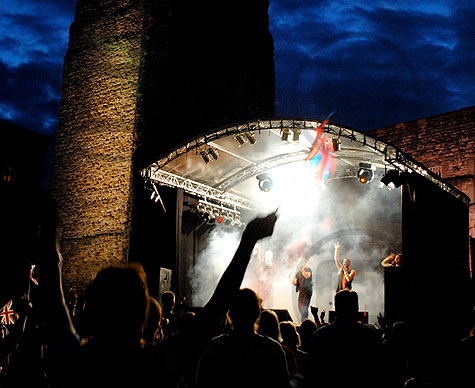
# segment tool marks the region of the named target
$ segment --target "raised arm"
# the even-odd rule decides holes
[[[232,260],[223,274],[211,298],[204,308],[202,314],[204,320],[206,325],[213,330],[217,329],[224,318],[231,304],[241,285],[254,247],[257,241],[261,239],[272,235],[277,217],[275,213],[271,213],[265,217],[255,219],[248,224],[243,233],[238,247]]]
[[[396,257],[395,253],[392,253],[384,259],[382,260],[381,265],[383,267],[391,267],[391,264],[395,257]]]
[[[289,273],[288,277],[291,283],[295,286],[297,285],[297,281],[295,277],[293,279],[292,277],[292,273],[293,272]]]
[[[65,302],[62,286],[61,276],[62,258],[60,251],[60,240],[62,229],[53,201],[48,201],[43,208],[43,217],[40,233],[40,273],[41,281],[40,285],[41,305],[41,309],[47,329],[51,339],[61,341],[61,337],[68,335],[77,335],[74,327]]]
[[[337,269],[340,271],[340,270],[342,266],[339,259],[339,250],[340,246],[339,242],[336,242],[334,245],[335,248],[334,259]]]

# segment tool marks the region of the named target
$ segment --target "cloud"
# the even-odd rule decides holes
[[[75,0],[62,1],[40,0],[25,0],[13,6],[0,5],[0,117],[30,129],[50,135],[55,134],[57,124],[63,62],[68,43],[68,30],[74,15]]]
[[[365,130],[462,108],[473,104],[474,88],[473,47],[475,4],[450,0],[433,1],[429,0],[397,0],[374,2],[368,0],[292,1],[272,0],[269,7],[271,32],[274,37],[276,74],[276,114],[282,116],[320,118],[335,110],[334,122]],[[3,63],[0,84],[4,88],[0,93],[0,117],[34,129],[53,133],[56,125],[61,78],[61,69],[68,42],[68,30],[74,16],[75,0],[58,1],[48,0],[23,0],[14,6],[0,5],[0,58]],[[35,100],[31,94],[35,86],[39,97]],[[31,69],[31,77],[24,72]],[[25,96],[20,95],[25,87]],[[24,99],[30,104],[21,104]],[[35,81],[34,75],[41,77]]]
[[[72,20],[73,10],[61,7],[50,1],[42,1],[36,2],[26,1],[21,3],[17,8],[11,9],[0,8],[0,54],[3,61],[10,65],[15,66],[24,63],[39,60],[46,60],[58,62],[62,62],[68,41],[68,30]]]
[[[392,2],[383,7],[377,8],[367,1],[345,2],[319,2],[307,7],[301,0],[294,7],[285,2],[276,1],[271,8],[271,28],[275,43],[276,82],[277,90],[277,114],[283,116],[321,117],[335,109],[334,121],[364,130],[461,108],[473,104],[473,71],[468,53],[473,52],[473,26],[469,21],[473,14],[473,7],[461,9],[447,1],[431,8],[428,2]]]
[[[32,62],[19,65],[15,67],[9,66],[0,61],[0,103],[0,117],[32,130],[53,136],[56,130],[60,96],[62,65],[61,63],[42,62]]]

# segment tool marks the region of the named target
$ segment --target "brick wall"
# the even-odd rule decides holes
[[[470,235],[475,238],[475,106],[429,117],[385,127],[368,132],[368,133],[396,146],[433,171],[440,172],[442,178],[467,195],[470,199]]]

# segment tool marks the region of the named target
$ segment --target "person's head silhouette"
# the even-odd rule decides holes
[[[88,326],[88,332],[94,340],[106,342],[113,342],[118,340],[122,343],[138,343],[141,339],[143,327],[147,316],[148,306],[148,294],[147,287],[142,278],[135,268],[127,267],[107,267],[98,273],[88,290],[86,306],[86,314]]]
[[[336,293],[334,297],[335,309],[337,317],[342,317],[352,319],[356,319],[359,307],[358,297],[357,292],[345,289]]]
[[[229,310],[228,315],[234,330],[238,332],[253,332],[255,323],[259,316],[261,311],[261,303],[260,299],[254,291],[248,288],[244,288],[239,291]]]

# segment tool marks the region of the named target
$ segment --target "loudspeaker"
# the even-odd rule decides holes
[[[272,309],[277,315],[279,322],[288,321],[293,321],[287,309]]]
[[[165,268],[161,267],[160,270],[160,274],[159,295],[159,299],[165,291],[167,291],[171,290],[172,272],[172,270]]]
[[[364,311],[359,311],[358,313],[357,320],[362,323],[364,324],[368,324],[369,314],[369,312],[366,312],[366,315]],[[336,316],[336,312],[334,311],[329,311],[329,313],[328,317],[329,323],[332,323],[335,319]]]

